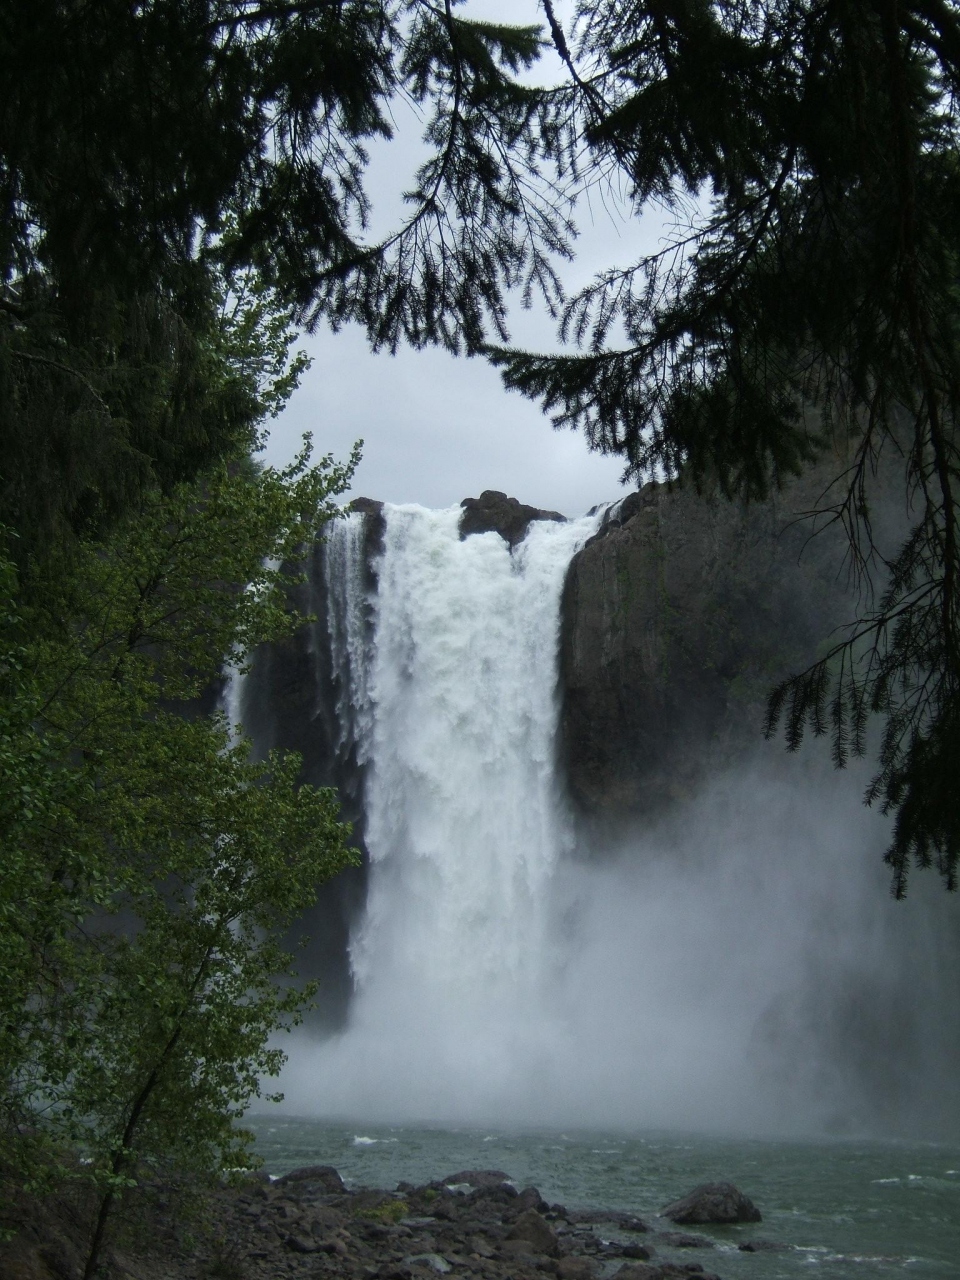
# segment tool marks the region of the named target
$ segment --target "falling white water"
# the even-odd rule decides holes
[[[221,677],[223,682],[218,702],[218,710],[225,716],[228,730],[228,742],[230,747],[235,747],[245,738],[244,723],[245,701],[247,694],[247,669],[246,665],[249,655],[241,654],[227,659],[222,668]],[[263,563],[265,569],[274,570],[280,567],[280,561],[269,556]],[[257,584],[249,584],[245,589],[247,593],[258,590]]]
[[[364,516],[354,511],[331,526],[323,546],[325,579],[328,595],[327,618],[336,693],[336,715],[340,733],[339,749],[351,738],[360,751],[364,751],[369,738],[371,709],[367,686],[369,666],[366,585],[367,570],[364,545]]]
[[[362,1072],[387,1077],[376,1084],[377,1095],[422,1079],[426,1062],[438,1088],[448,1092],[459,1074],[488,1081],[492,1098],[515,1063],[510,1044],[542,1005],[551,956],[544,920],[550,881],[563,849],[567,828],[555,781],[559,604],[567,564],[597,523],[593,517],[565,524],[536,521],[513,552],[496,532],[459,539],[460,508],[438,511],[409,506],[386,508],[385,548],[372,607],[374,642],[367,641],[359,517],[335,530],[326,554],[334,617],[330,636],[342,704],[348,688],[359,759],[366,762],[366,840],[372,864],[366,915],[350,950],[358,992],[348,1035],[323,1056],[346,1105]],[[338,1049],[352,1061],[337,1066]]]
[[[229,747],[237,746],[242,738],[244,674],[236,663],[229,661],[224,664],[222,673],[223,685],[218,701],[218,710],[222,712],[227,722]]]

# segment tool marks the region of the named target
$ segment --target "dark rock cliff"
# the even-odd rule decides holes
[[[581,813],[606,820],[653,813],[688,794],[709,767],[760,741],[767,695],[778,682],[810,664],[841,625],[855,617],[857,602],[842,526],[800,518],[823,501],[825,487],[843,465],[834,455],[768,501],[748,506],[698,494],[690,486],[651,484],[625,498],[571,563],[563,595],[560,685],[562,697],[561,751],[572,796]],[[897,483],[894,460],[873,485],[878,500]],[[895,519],[885,525],[878,510],[875,533],[888,542],[896,536]]]
[[[242,722],[259,758],[272,749],[297,752],[302,758],[301,781],[320,787],[335,787],[339,795],[342,819],[353,825],[353,843],[365,855],[362,867],[347,869],[319,888],[316,905],[306,913],[289,940],[292,946],[308,935],[311,946],[298,956],[297,969],[305,979],[322,979],[316,999],[317,1021],[327,1026],[343,1025],[353,989],[348,952],[349,933],[365,902],[367,875],[364,841],[363,770],[350,735],[343,732],[336,715],[337,702],[327,614],[328,606],[322,543],[314,547],[306,566],[305,581],[291,591],[290,607],[314,619],[285,640],[260,647],[243,689]],[[381,503],[360,497],[351,506],[365,515],[365,553],[369,589],[375,590],[375,559],[383,548],[384,522]]]

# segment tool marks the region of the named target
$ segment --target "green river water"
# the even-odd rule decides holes
[[[661,1257],[697,1261],[726,1280],[770,1280],[814,1276],[821,1280],[851,1280],[855,1277],[960,1277],[960,1144],[852,1140],[788,1141],[733,1139],[661,1133],[620,1134],[588,1131],[511,1131],[333,1124],[283,1115],[253,1117],[249,1122],[267,1171],[275,1176],[304,1164],[332,1163],[348,1184],[392,1188],[402,1179],[419,1184],[468,1168],[496,1168],[507,1172],[518,1187],[536,1185],[547,1200],[573,1208],[614,1208],[653,1218],[659,1208],[703,1182],[730,1180],[754,1200],[763,1215],[763,1223],[739,1227],[695,1228],[716,1242],[713,1250],[660,1251]],[[790,1246],[786,1251],[743,1253],[736,1244],[758,1238]]]

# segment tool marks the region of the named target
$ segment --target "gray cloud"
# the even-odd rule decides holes
[[[264,459],[278,466],[293,459],[305,430],[313,434],[316,451],[345,458],[356,439],[364,439],[364,455],[351,492],[397,503],[415,502],[432,507],[448,506],[488,488],[504,490],[526,502],[576,516],[600,502],[622,497],[622,460],[593,453],[579,434],[555,431],[537,405],[504,390],[498,374],[482,360],[457,358],[438,350],[372,354],[360,329],[352,328],[335,335],[322,329],[301,343],[314,360],[302,386],[271,431]],[[562,268],[568,293],[578,289],[604,268],[632,261],[662,246],[667,227],[662,211],[652,210],[637,218],[619,190],[597,187],[580,201],[575,262]],[[375,239],[392,231],[404,215],[402,195],[425,152],[420,140],[423,124],[409,104],[398,99],[394,105],[395,140],[372,143],[368,186],[374,207],[369,235]],[[536,350],[558,349],[556,326],[542,310],[516,307],[509,318],[514,344]],[[537,0],[471,0],[463,9],[464,16],[514,22],[544,22]],[[558,59],[548,51],[534,77],[548,81],[564,74]],[[561,0],[556,11],[568,22],[574,9],[571,0]]]
[[[621,460],[590,453],[581,435],[554,431],[537,406],[503,390],[498,374],[482,360],[457,359],[442,351],[402,351],[396,356],[370,353],[364,334],[355,329],[335,334],[320,332],[303,343],[315,361],[298,393],[272,429],[264,458],[277,465],[293,457],[304,431],[312,431],[316,451],[344,458],[357,438],[364,439],[364,455],[351,492],[398,503],[415,502],[432,507],[448,506],[487,488],[502,489],[524,501],[577,516],[596,503],[620,496]]]

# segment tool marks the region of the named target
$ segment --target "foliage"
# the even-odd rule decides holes
[[[193,697],[217,674],[226,655],[239,658],[260,640],[285,634],[301,620],[287,611],[285,588],[297,548],[311,544],[350,472],[329,462],[308,469],[305,456],[285,472],[218,472],[165,498],[156,494],[103,543],[82,542],[68,577],[49,571],[18,619],[7,604],[6,695],[0,766],[4,858],[0,873],[0,965],[5,978],[0,991],[0,1141],[71,1139],[87,1153],[86,1175],[100,1187],[100,1221],[92,1255],[94,1263],[113,1198],[146,1159],[208,1170],[247,1160],[244,1136],[233,1124],[283,1059],[269,1036],[297,1021],[305,993],[290,981],[289,959],[276,939],[313,899],[317,885],[353,860],[334,794],[298,786],[296,757],[251,763],[245,745],[232,745],[224,718],[188,718],[173,703]],[[25,1167],[23,1150],[7,1153],[5,1162]]]
[[[410,1210],[405,1200],[390,1200],[375,1207],[357,1209],[355,1216],[370,1221],[386,1225],[394,1225],[409,1214]]]
[[[98,1206],[87,1271],[93,1275],[115,1198],[152,1163],[209,1170],[246,1159],[236,1120],[283,1058],[270,1036],[296,1021],[307,998],[277,940],[312,900],[318,884],[353,859],[332,793],[298,786],[295,757],[252,763],[221,717],[200,717],[192,703],[228,663],[241,667],[254,647],[299,625],[285,591],[300,555],[316,540],[356,462],[308,467],[309,450],[283,473],[252,463],[266,421],[283,408],[307,362],[293,352],[290,217],[310,228],[329,175],[306,182],[301,209],[292,191],[304,155],[292,156],[283,133],[304,142],[304,123],[321,101],[331,109],[307,146],[328,131],[349,175],[360,136],[376,130],[377,79],[364,59],[381,47],[359,19],[374,6],[314,6],[314,19],[256,17],[246,4],[88,6],[44,0],[0,29],[0,492],[0,836],[0,1168],[38,1190],[58,1176],[81,1177],[95,1188]],[[330,87],[351,23],[355,38],[354,84]],[[344,219],[358,201],[342,186]]]
[[[0,344],[1,513],[16,530],[102,529],[152,484],[166,489],[248,446],[257,412],[226,371],[214,315],[246,270],[301,322],[362,323],[376,346],[432,343],[491,356],[510,386],[541,401],[559,426],[581,427],[593,447],[623,455],[629,477],[687,475],[731,495],[755,499],[833,449],[838,473],[821,510],[844,525],[865,590],[862,614],[837,650],[774,699],[770,727],[785,713],[792,747],[805,729],[833,734],[836,762],[865,749],[863,727],[876,714],[886,726],[872,798],[897,817],[889,856],[901,894],[910,862],[935,863],[952,888],[960,858],[960,817],[948,794],[960,755],[960,544],[956,415],[960,384],[956,286],[960,217],[957,92],[960,87],[960,19],[944,0],[680,0],[580,3],[569,40],[550,0],[542,0],[546,28],[487,23],[453,0],[347,0],[337,3],[202,0],[187,7],[106,0],[93,11],[57,0],[38,0],[29,23],[7,24],[0,36],[0,72],[10,87],[0,119],[0,187],[4,194]],[[572,247],[574,198],[594,185],[614,185],[637,212],[657,206],[674,220],[663,249],[608,271],[565,302],[556,268]],[[392,137],[391,103],[402,96],[422,115],[427,157],[411,181],[402,225],[372,242],[365,177],[370,143]],[[867,491],[879,457],[899,456],[911,530],[898,552],[875,547]],[[556,311],[566,349],[545,355],[503,348],[511,289]],[[568,73],[560,85],[536,86],[528,75],[549,40]]]

